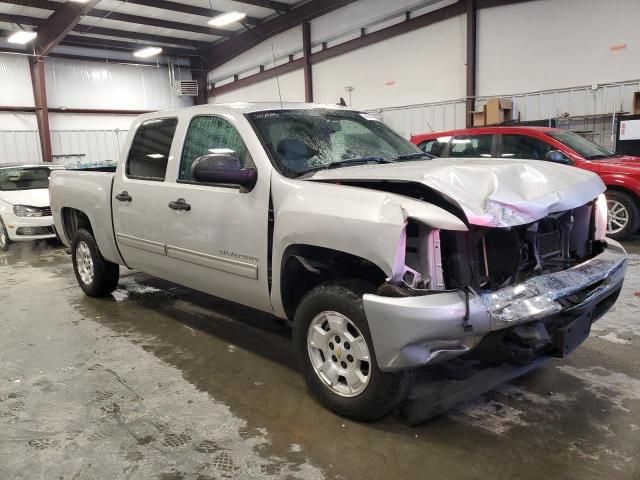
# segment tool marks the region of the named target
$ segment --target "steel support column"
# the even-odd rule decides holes
[[[471,127],[473,123],[472,120],[472,113],[475,108],[476,86],[477,39],[477,11],[476,0],[467,0],[466,5],[467,32],[466,37],[466,55],[467,59],[466,72],[466,126]]]
[[[35,58],[30,61],[30,69],[35,107],[35,113],[37,121],[39,135],[42,155],[43,162],[51,162],[52,158],[51,137],[49,123],[47,98],[46,93],[44,61],[40,58]]]
[[[307,102],[313,102],[313,80],[311,60],[311,27],[310,22],[304,22],[302,25],[303,49],[304,67],[305,100]]]

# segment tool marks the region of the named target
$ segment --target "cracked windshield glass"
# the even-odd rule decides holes
[[[289,177],[298,177],[323,169],[369,164],[380,164],[432,158],[391,130],[373,115],[350,111],[313,109],[315,110],[291,110],[258,112],[248,115],[280,172]]]

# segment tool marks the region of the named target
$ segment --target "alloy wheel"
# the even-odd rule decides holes
[[[610,235],[619,233],[626,228],[630,220],[630,214],[626,206],[622,203],[616,200],[607,200],[608,210],[608,224],[607,233]]]
[[[371,360],[369,348],[366,339],[354,323],[345,316],[339,313],[330,311],[324,311],[317,315],[310,323],[307,336],[307,349],[314,371],[323,382],[332,392],[344,397],[354,397],[362,393],[369,383],[371,376]]]
[[[94,267],[89,246],[85,242],[81,241],[78,244],[76,248],[76,261],[78,273],[83,283],[89,285],[93,282],[94,276]]]

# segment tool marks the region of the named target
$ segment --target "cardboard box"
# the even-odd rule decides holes
[[[485,105],[486,121],[485,125],[492,125],[504,123],[512,120],[513,103],[510,99],[494,98],[487,101]]]
[[[485,126],[486,124],[485,111],[484,109],[480,111],[473,111],[472,114],[472,124],[474,127]]]
[[[635,114],[640,114],[640,92],[636,92],[634,93],[633,104],[632,113]]]

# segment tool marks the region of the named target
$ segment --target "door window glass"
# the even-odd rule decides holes
[[[439,157],[442,155],[444,148],[448,143],[451,137],[444,137],[441,138],[430,140],[424,142],[419,145],[419,148],[426,153]]]
[[[186,181],[192,181],[191,169],[193,162],[201,156],[213,154],[226,154],[238,157],[240,168],[244,168],[248,155],[248,150],[238,131],[225,119],[215,116],[199,116],[192,119],[188,129],[182,154],[179,175],[179,180]]]
[[[504,158],[529,159],[544,160],[547,153],[550,151],[551,147],[545,142],[533,137],[522,135],[502,135],[502,152],[501,156]]]
[[[492,143],[492,135],[480,135],[470,136],[457,136],[452,139],[449,148],[449,157],[461,158],[476,157],[491,157]]]
[[[138,127],[130,149],[127,161],[126,172],[128,178],[161,181],[165,180],[166,169],[172,143],[178,120],[174,118],[149,120]]]

